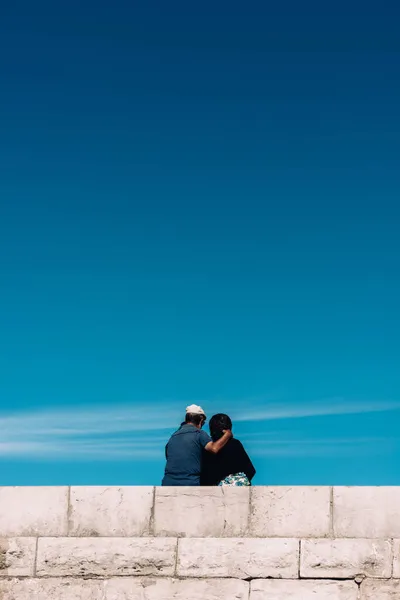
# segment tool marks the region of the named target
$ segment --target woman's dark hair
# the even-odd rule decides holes
[[[232,430],[232,422],[229,416],[225,414],[221,413],[213,416],[210,420],[209,425],[211,437],[215,441],[221,438],[224,430]]]

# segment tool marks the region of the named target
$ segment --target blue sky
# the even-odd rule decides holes
[[[400,238],[399,234],[400,84],[399,9],[394,3],[331,5],[322,2],[226,3],[45,2],[21,2],[0,8],[0,484],[155,484],[163,477],[163,446],[190,402],[202,403],[208,414],[225,411],[233,416],[235,434],[243,440],[257,467],[257,484],[400,484]]]

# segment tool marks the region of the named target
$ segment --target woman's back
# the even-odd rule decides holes
[[[238,439],[232,438],[218,454],[213,454],[204,452],[203,457],[202,471],[200,480],[201,486],[218,486],[226,477],[240,473],[244,473],[250,482],[256,473],[253,465],[242,444]]]

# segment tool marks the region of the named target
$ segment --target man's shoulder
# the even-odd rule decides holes
[[[190,432],[191,430],[191,428],[189,428],[188,429],[187,424],[183,423],[173,432],[172,436],[180,435],[178,434],[183,433]]]
[[[211,439],[209,434],[206,431],[202,430],[197,430],[197,432],[199,436],[199,437],[204,438]]]
[[[197,438],[200,444],[204,449],[210,441],[211,442],[212,442],[212,438],[204,431],[202,430],[198,430],[198,438]]]

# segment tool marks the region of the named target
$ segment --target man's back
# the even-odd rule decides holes
[[[171,437],[166,447],[166,456],[167,462],[162,486],[198,486],[200,483],[200,478],[202,459],[202,452],[206,445],[213,440],[203,431],[190,423],[184,423]]]

